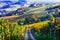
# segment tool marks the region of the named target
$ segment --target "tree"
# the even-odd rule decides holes
[[[29,8],[30,7],[35,7],[34,4],[30,4]]]
[[[50,14],[49,20],[52,21],[54,21],[54,18],[52,14]]]
[[[36,22],[35,21],[35,19],[31,17],[26,17],[24,23],[24,24],[28,24]]]
[[[47,24],[49,24],[50,34],[50,39],[52,39],[52,26],[53,24],[51,23],[54,23],[54,18],[52,14],[50,14],[49,20],[51,21]]]

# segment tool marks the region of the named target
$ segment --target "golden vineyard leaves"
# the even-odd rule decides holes
[[[27,25],[26,26],[25,24],[26,28],[30,28],[34,27],[36,29],[34,30],[40,31],[41,28],[46,27],[48,26],[48,22],[50,21],[45,21],[41,22],[31,24]]]
[[[60,17],[59,17],[57,18],[56,19],[56,23],[60,23]]]

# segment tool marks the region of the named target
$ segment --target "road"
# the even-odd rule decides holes
[[[26,29],[25,40],[36,40],[32,33],[32,32],[31,28],[28,28]]]
[[[28,30],[30,29],[26,29],[25,40],[28,40]]]

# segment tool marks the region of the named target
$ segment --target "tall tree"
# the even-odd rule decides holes
[[[52,26],[53,24],[52,23],[54,22],[54,18],[52,14],[51,13],[49,18],[50,22],[49,24],[50,34],[50,39],[52,39]]]

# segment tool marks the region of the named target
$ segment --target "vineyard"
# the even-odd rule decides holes
[[[45,40],[50,40],[49,32],[51,32],[49,30],[52,25],[52,30],[51,28],[52,32],[52,37],[53,35],[52,40],[54,40],[54,30],[56,30],[56,35],[55,33],[56,37],[56,40],[59,40],[59,34],[60,36],[59,32],[60,28],[60,23],[58,23],[56,24],[53,19],[52,23],[50,20],[48,20],[44,21],[30,24],[22,25],[18,25],[18,23],[16,22],[9,22],[9,21],[4,19],[0,19],[0,40],[24,40],[25,34],[26,27],[27,28],[32,28],[33,32],[38,40],[43,39],[41,40],[47,39]],[[56,19],[57,23],[58,21],[58,19],[60,18]],[[52,24],[53,25],[50,24],[51,22]],[[56,27],[53,26],[57,25],[56,26]]]
[[[25,37],[28,35],[32,36],[31,39],[32,39],[32,37],[34,37],[33,35],[35,35],[35,36],[37,40],[60,40],[60,34],[59,33],[60,33],[60,18],[58,17],[56,18],[51,14],[50,15],[47,15],[42,17],[34,17],[34,15],[30,17],[26,17],[26,18],[24,18],[24,20],[21,20],[20,19],[18,21],[16,20],[16,21],[12,22],[9,21],[9,20],[6,20],[6,19],[0,19],[0,40],[25,40],[25,39],[28,39]],[[7,18],[11,18],[11,17],[7,17]],[[33,30],[31,31],[31,29]],[[14,15],[13,18],[14,18]],[[29,33],[28,33],[29,30]],[[28,30],[27,30],[28,29]],[[27,31],[27,32],[26,32]]]
[[[60,21],[60,18],[56,18],[56,20],[54,20],[54,22],[49,21],[47,22],[46,21],[38,24],[38,25],[33,26],[33,31],[37,39],[37,40],[40,40],[41,39],[41,40],[60,40],[60,34],[59,34],[60,33],[60,22],[59,21]],[[44,24],[44,23],[46,23]],[[39,24],[40,24],[40,25]],[[38,26],[39,25],[39,26]]]
[[[21,25],[21,26],[17,24],[19,23],[15,22],[13,23],[12,21],[12,23],[7,20],[3,19],[0,19],[0,40],[24,40],[25,33],[25,29],[28,28],[33,28],[33,27],[38,29],[34,29],[38,31],[40,30],[37,30],[43,27],[43,26],[47,26],[47,23],[50,21],[45,21],[36,23],[30,24],[26,25],[28,24],[24,25]],[[38,25],[37,26],[37,24],[38,24]]]
[[[0,20],[0,40],[22,40],[22,39],[24,35],[25,27],[24,26],[20,26],[16,23],[12,23],[7,20],[1,19]],[[21,39],[21,37],[22,37],[22,38]]]

